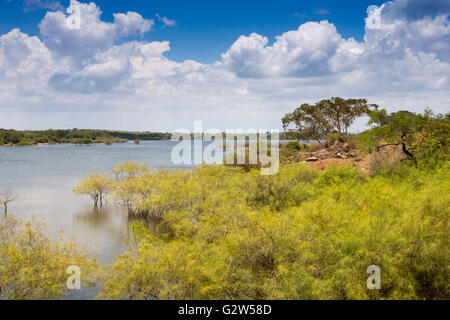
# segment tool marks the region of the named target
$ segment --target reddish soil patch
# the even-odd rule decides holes
[[[328,159],[320,160],[316,162],[306,163],[309,167],[320,170],[325,170],[329,168],[334,165],[345,167],[350,167],[358,169],[367,174],[371,173],[370,172],[370,168],[369,166],[370,160],[368,156],[359,161],[354,160],[356,159],[340,159],[332,158]]]

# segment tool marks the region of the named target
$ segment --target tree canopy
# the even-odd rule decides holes
[[[440,114],[434,115],[432,111],[427,109],[424,114],[418,114],[408,111],[400,111],[389,114],[383,109],[370,112],[370,118],[369,125],[374,125],[373,128],[362,135],[362,139],[367,145],[376,147],[377,150],[390,146],[400,146],[407,159],[417,162],[420,159],[425,157],[430,160],[432,154],[439,153],[439,156],[444,156],[448,153],[450,125],[450,114],[444,115]]]
[[[73,189],[74,193],[78,195],[90,195],[93,201],[95,207],[102,206],[105,199],[107,195],[112,189],[112,184],[113,182],[111,178],[106,175],[96,173],[86,178],[81,181],[80,185]]]
[[[304,140],[314,140],[320,142],[330,134],[334,132],[338,133],[342,137],[348,134],[348,129],[357,118],[367,114],[372,110],[376,110],[378,106],[374,104],[368,104],[367,99],[345,99],[338,97],[334,97],[329,99],[323,100],[313,105],[307,104],[303,104],[292,113],[286,115],[282,120],[284,129],[286,130],[293,125],[298,138]]]

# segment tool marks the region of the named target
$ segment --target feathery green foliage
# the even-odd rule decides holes
[[[66,271],[69,266],[76,265],[82,270],[82,286],[92,285],[95,280],[97,265],[96,259],[88,257],[87,250],[80,249],[76,241],[64,242],[62,238],[53,243],[45,234],[45,227],[41,224],[34,220],[26,222],[19,221],[10,216],[9,218],[0,220],[0,299],[15,299],[22,300],[45,299],[61,299],[67,291],[67,280],[69,276]]]
[[[447,162],[433,169],[403,166],[399,174],[368,177],[350,168],[332,168],[322,172],[312,171],[305,166],[296,164],[282,167],[278,176],[261,177],[255,169],[247,173],[237,168],[222,166],[203,166],[192,171],[169,171],[147,172],[116,181],[116,197],[129,196],[129,202],[137,211],[160,219],[167,231],[156,235],[142,229],[139,238],[139,246],[122,255],[105,272],[100,297],[116,299],[449,299],[449,258],[448,221],[450,202],[450,169]],[[371,264],[381,267],[382,290],[369,290],[366,285],[366,270]]]
[[[95,207],[102,206],[108,194],[113,188],[113,180],[106,175],[96,173],[86,178],[81,181],[80,185],[73,189],[73,192],[78,195],[85,195],[83,194],[89,195],[92,199]]]
[[[400,111],[389,115],[385,109],[374,111],[370,113],[370,120],[369,124],[375,126],[360,136],[361,145],[369,149],[374,146],[378,150],[385,147],[392,146],[399,146],[407,160],[412,160],[416,165],[420,162],[434,162],[437,160],[448,160],[450,144],[449,142],[450,130],[450,114],[442,115],[443,114],[434,115],[431,110],[426,110],[425,114],[417,114],[407,111]]]

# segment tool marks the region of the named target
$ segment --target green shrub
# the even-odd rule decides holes
[[[280,157],[283,158],[290,157],[296,155],[300,152],[305,152],[309,150],[309,145],[305,144],[301,144],[298,142],[288,142],[288,143],[281,145],[280,153]]]
[[[156,235],[144,230],[137,238],[141,245],[121,256],[106,272],[100,297],[121,299],[449,299],[448,275],[448,231],[450,176],[449,165],[444,163],[434,169],[411,167],[404,167],[394,174],[368,177],[350,168],[333,167],[323,172],[311,171],[304,166],[288,165],[281,168],[279,175],[272,177],[261,177],[255,169],[246,174],[242,170],[225,166],[200,167],[191,172],[174,172],[168,171],[142,174],[126,179],[127,183],[134,181],[139,186],[136,200],[142,199],[145,192],[147,201],[140,204],[159,211],[167,232]],[[381,268],[382,290],[369,290],[366,285],[367,267],[377,265]]]
[[[66,271],[68,267],[75,265],[81,268],[83,273],[82,282],[83,287],[94,285],[96,278],[97,263],[95,259],[89,257],[86,249],[81,249],[75,241],[66,242],[61,238],[53,243],[45,234],[45,226],[35,220],[24,222],[10,217],[6,219],[0,219],[0,299],[23,300],[50,299],[62,299],[67,292],[67,280],[69,276]]]

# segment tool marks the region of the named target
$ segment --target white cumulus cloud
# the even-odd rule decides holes
[[[242,36],[235,42],[227,52],[222,55],[222,60],[225,67],[242,77],[295,76],[304,77],[325,74],[329,72],[328,60],[335,55],[340,45],[346,43],[338,33],[334,25],[326,21],[321,21],[320,23],[312,22],[308,22],[302,25],[296,30],[287,32],[277,37],[275,43],[271,46],[266,46],[269,42],[268,38],[254,33],[248,37]]]
[[[60,11],[54,12],[48,12],[39,25],[40,32],[44,40],[45,45],[51,50],[64,57],[72,57],[79,60],[88,59],[100,51],[109,49],[119,40],[135,34],[142,35],[149,31],[154,24],[153,20],[145,19],[139,14],[135,12],[121,13],[114,14],[114,22],[110,23],[101,20],[101,9],[94,3],[81,3],[75,0],[71,0],[70,5],[71,9],[79,8],[80,14],[80,28],[68,28],[67,23],[68,15]]]
[[[48,12],[39,25],[40,36],[30,36],[15,28],[0,37],[0,127],[34,128],[57,127],[93,127],[145,130],[168,130],[187,126],[195,120],[208,120],[208,125],[222,129],[241,127],[280,128],[280,118],[303,102],[312,102],[333,96],[368,98],[371,103],[378,103],[392,111],[405,108],[421,112],[426,106],[441,112],[450,112],[450,48],[449,9],[444,1],[432,0],[426,5],[418,0],[395,0],[380,7],[381,25],[376,28],[366,24],[364,41],[343,37],[332,23],[325,21],[304,23],[296,29],[281,34],[271,41],[268,37],[255,33],[240,36],[212,65],[193,60],[178,62],[167,58],[166,53],[171,50],[169,41],[146,42],[139,37],[153,29],[154,21],[134,12],[116,13],[112,22],[102,21],[100,8],[94,3],[82,3],[72,0],[71,7],[79,6],[81,14],[81,29],[67,28],[67,14],[62,11]]]

